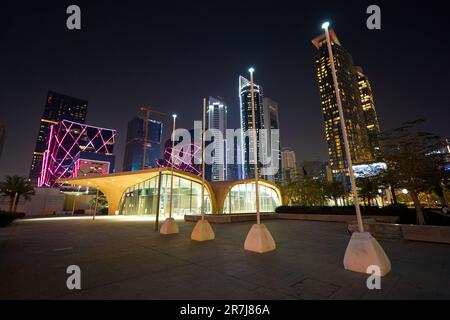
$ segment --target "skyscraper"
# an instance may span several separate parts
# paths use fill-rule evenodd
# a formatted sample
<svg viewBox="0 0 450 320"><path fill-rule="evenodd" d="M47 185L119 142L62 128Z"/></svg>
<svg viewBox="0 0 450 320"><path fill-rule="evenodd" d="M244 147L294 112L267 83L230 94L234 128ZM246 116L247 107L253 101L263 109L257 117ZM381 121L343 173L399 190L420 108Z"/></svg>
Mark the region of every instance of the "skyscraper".
<svg viewBox="0 0 450 320"><path fill-rule="evenodd" d="M375 161L370 148L369 139L360 96L357 73L351 56L341 45L334 31L330 29L331 44L334 56L339 89L341 96L343 109L350 149L351 156L354 164L369 163ZM330 61L329 62L325 33L311 41L317 49L315 61L322 108L322 113L325 126L325 132L328 149L329 162L334 178L341 181L347 181L348 175L348 165L346 160L343 137L340 124L340 120L334 87Z"/></svg>
<svg viewBox="0 0 450 320"><path fill-rule="evenodd" d="M38 135L33 155L29 177L33 184L37 185L39 177L41 173L44 154L47 148L47 144L50 136L50 127L63 119L76 122L83 124L85 123L88 106L88 101L49 91L40 123Z"/></svg>
<svg viewBox="0 0 450 320"><path fill-rule="evenodd" d="M139 117L135 117L128 122L126 143L123 166L123 171L133 171L142 169L144 141L144 120ZM149 118L148 125L145 168L157 167L157 161L161 156L161 147L163 126L162 122L150 119Z"/></svg>
<svg viewBox="0 0 450 320"><path fill-rule="evenodd" d="M220 98L208 97L208 105L206 113L206 129L215 129L222 135L224 144L222 150L215 149L212 158L213 163L206 165L210 168L206 168L206 179L210 181L222 181L227 180L227 162L226 158L227 150L226 136L227 122L227 105Z"/></svg>
<svg viewBox="0 0 450 320"><path fill-rule="evenodd" d="M1 157L5 142L6 138L6 126L4 124L0 124L0 160L1 158Z"/></svg>
<svg viewBox="0 0 450 320"><path fill-rule="evenodd" d="M254 168L253 143L252 134L249 130L253 129L252 118L252 109L251 94L250 81L240 75L239 80L240 115L242 133L247 132L247 139L243 134L241 138L242 144L241 156L242 158L242 177L247 179L255 177ZM257 141L261 140L260 139L259 129L263 128L264 124L263 113L263 90L261 86L254 84L254 96L255 118L255 124L257 132ZM260 145L257 143L257 153L259 154ZM258 169L262 164L258 161Z"/></svg>
<svg viewBox="0 0 450 320"><path fill-rule="evenodd" d="M373 159L379 159L381 156L381 152L379 144L379 138L380 130L375 106L374 101L372 90L369 80L365 74L363 73L363 69L360 67L356 67L356 69L358 80L358 86L360 94L360 98L362 106L364 117L365 122L367 130L368 138L371 154Z"/></svg>
<svg viewBox="0 0 450 320"><path fill-rule="evenodd" d="M282 164L281 166L282 170L282 180L283 184L289 183L294 181L297 179L298 175L295 150L294 152L291 148L283 148L281 152L281 156Z"/></svg>
<svg viewBox="0 0 450 320"><path fill-rule="evenodd" d="M62 120L50 126L49 138L46 149L43 156L42 166L42 170L38 180L38 186L53 187L61 184L55 181L59 179L69 178L92 173L111 173L113 169L114 163L113 149L116 135L116 131L112 129L101 128L66 120ZM106 167L98 165L96 168L90 168L90 172L85 171L89 168L83 168L84 161L97 164L104 162L110 163ZM102 158L91 154L105 155ZM79 173L79 168L83 171Z"/></svg>
<svg viewBox="0 0 450 320"><path fill-rule="evenodd" d="M273 167L278 166L278 171L273 173L275 175L266 176L266 179L274 183L281 183L281 160L280 139L279 130L277 134L275 131L280 129L279 123L278 110L278 103L267 97L263 97L263 111L264 127L267 131L267 140L266 144L267 150L267 155L271 157L275 157L270 161L276 161L278 165L272 164Z"/></svg>

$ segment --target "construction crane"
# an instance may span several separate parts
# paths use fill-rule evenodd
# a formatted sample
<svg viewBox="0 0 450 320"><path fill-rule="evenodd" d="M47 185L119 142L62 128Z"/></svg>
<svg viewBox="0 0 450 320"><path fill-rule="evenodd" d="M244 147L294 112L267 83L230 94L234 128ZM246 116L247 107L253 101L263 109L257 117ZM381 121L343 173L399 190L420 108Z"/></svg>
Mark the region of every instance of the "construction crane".
<svg viewBox="0 0 450 320"><path fill-rule="evenodd" d="M150 118L150 114L155 113L153 114L158 114L164 116L169 116L168 114L155 110L149 107L141 107L141 111L144 112L144 136L143 149L142 166L142 170L146 169L145 168L146 159L146 155L148 140L148 123Z"/></svg>

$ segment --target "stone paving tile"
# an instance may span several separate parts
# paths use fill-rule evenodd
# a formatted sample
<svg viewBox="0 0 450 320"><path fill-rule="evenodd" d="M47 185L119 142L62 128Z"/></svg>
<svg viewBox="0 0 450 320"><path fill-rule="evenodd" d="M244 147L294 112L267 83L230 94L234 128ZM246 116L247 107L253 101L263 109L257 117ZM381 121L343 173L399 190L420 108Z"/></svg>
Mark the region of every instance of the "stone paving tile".
<svg viewBox="0 0 450 320"><path fill-rule="evenodd" d="M261 255L245 251L242 246L252 223L213 224L217 240L200 243L189 240L194 223L180 223L180 235L162 236L154 230L153 223L145 221L84 220L20 221L0 230L0 299L182 299L432 299L450 299L450 245L414 242L400 240L378 240L392 261L393 271L382 279L382 290L368 290L366 286L367 275L350 272L343 269L342 260L349 238L345 224L316 222L274 220L265 222L277 243L277 251ZM80 265L82 272L82 291L69 291L66 287L66 267L71 264Z"/></svg>

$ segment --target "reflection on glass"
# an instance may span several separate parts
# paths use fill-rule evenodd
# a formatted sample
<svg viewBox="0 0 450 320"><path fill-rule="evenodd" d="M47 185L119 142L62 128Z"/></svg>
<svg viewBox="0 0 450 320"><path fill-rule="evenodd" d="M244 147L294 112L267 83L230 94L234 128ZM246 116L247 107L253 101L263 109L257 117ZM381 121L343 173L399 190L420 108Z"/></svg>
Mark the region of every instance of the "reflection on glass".
<svg viewBox="0 0 450 320"><path fill-rule="evenodd" d="M224 202L224 213L252 213L256 212L256 186L254 182L250 183L244 183L233 186L229 192ZM260 211L263 212L274 212L275 208L280 205L281 202L276 191L269 187L263 185L259 185Z"/></svg>
<svg viewBox="0 0 450 320"><path fill-rule="evenodd" d="M155 215L157 211L158 201L158 191L159 177L156 176L126 189L121 200L119 213L126 215ZM173 207L172 212L174 217L181 217L186 214L200 214L201 208L201 184L178 176L174 176L173 183ZM161 184L159 208L159 214L162 219L169 216L170 200L170 174L161 174ZM211 213L211 204L208 190L205 187L205 213Z"/></svg>

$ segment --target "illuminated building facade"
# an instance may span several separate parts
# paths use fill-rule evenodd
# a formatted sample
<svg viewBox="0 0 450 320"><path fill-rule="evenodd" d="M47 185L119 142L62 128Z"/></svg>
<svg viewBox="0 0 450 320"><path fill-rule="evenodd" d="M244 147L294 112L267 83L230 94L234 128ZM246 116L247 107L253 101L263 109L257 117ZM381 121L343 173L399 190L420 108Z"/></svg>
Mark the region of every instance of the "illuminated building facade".
<svg viewBox="0 0 450 320"><path fill-rule="evenodd" d="M75 156L73 163L73 177L83 177L88 176L103 175L111 173L114 171L115 156L111 154L107 154L91 152L81 151Z"/></svg>
<svg viewBox="0 0 450 320"><path fill-rule="evenodd" d="M112 156L116 134L116 130L96 127L66 120L62 120L56 124L50 126L50 132L47 146L47 150L44 154L43 158L41 174L38 181L38 186L51 187L59 186L55 180L73 177L78 175L76 164L80 169L82 162L76 161L82 159L87 152ZM90 160L95 162L91 155ZM110 165L110 172L113 167Z"/></svg>
<svg viewBox="0 0 450 320"><path fill-rule="evenodd" d="M374 159L379 160L381 156L381 151L379 143L379 138L380 130L371 86L368 78L363 72L362 67L356 67L357 78L358 82L358 87L360 94L360 98L362 106L364 117L365 122L367 130L368 140L372 157Z"/></svg>
<svg viewBox="0 0 450 320"><path fill-rule="evenodd" d="M195 141L194 129L189 131L191 137L191 141L175 141L173 154L172 151L172 141L173 140L169 139L165 142L163 158L158 160L157 163L158 167L173 167L178 170L198 176L202 176L202 170L201 165L202 157L201 136L199 141Z"/></svg>
<svg viewBox="0 0 450 320"><path fill-rule="evenodd" d="M209 97L206 113L206 129L214 129L222 135L224 144L222 150L218 149L214 150L215 153L212 156L212 164L205 164L206 169L205 178L209 181L222 181L227 180L227 169L228 169L226 156L227 144L226 140L227 118L227 105L220 98Z"/></svg>
<svg viewBox="0 0 450 320"><path fill-rule="evenodd" d="M83 124L85 123L88 106L88 101L57 93L49 90L47 97L43 113L41 118L39 130L31 164L29 177L33 185L37 185L39 177L41 173L44 155L47 149L47 146L50 135L50 127L63 119L76 122Z"/></svg>
<svg viewBox="0 0 450 320"><path fill-rule="evenodd" d="M144 141L144 120L139 117L135 117L128 122L126 143L123 166L123 171L133 171L142 169ZM162 122L150 119L149 118L147 136L146 159L145 167L148 168L157 166L157 162L161 155L161 147L163 126Z"/></svg>
<svg viewBox="0 0 450 320"><path fill-rule="evenodd" d="M118 173L102 176L62 179L58 183L82 187L89 187L96 186L105 196L108 203L108 212L111 216L115 214L128 215L158 215L160 220L169 216L170 202L171 168L151 168L144 170ZM204 201L206 214L256 213L255 180L247 180L223 181L211 182L205 181ZM187 214L200 214L202 198L201 197L202 181L201 177L175 169L173 169L173 217L180 218ZM260 212L274 212L275 208L281 204L281 194L279 189L273 184L264 180L259 180L260 198Z"/></svg>
<svg viewBox="0 0 450 320"><path fill-rule="evenodd" d="M336 71L341 98L351 156L354 164L370 163L375 161L371 149L363 110L361 100L361 96L358 84L358 76L351 56L341 45L334 31L330 29L331 44L335 61ZM348 181L348 166L345 155L345 150L333 80L327 47L325 33L311 41L317 49L316 60L316 72L320 95L325 131L326 139L328 146L329 164L334 178L339 181Z"/></svg>
<svg viewBox="0 0 450 320"><path fill-rule="evenodd" d="M296 160L296 156L295 151L289 148L283 148L281 152L281 156L282 162L281 166L282 174L282 183L286 184L289 183L296 181L298 177L298 172Z"/></svg>
<svg viewBox="0 0 450 320"><path fill-rule="evenodd" d="M242 133L248 132L248 138L241 136L242 146L241 154L242 160L242 177L247 179L255 177L254 167L253 144L252 134L250 130L253 128L251 93L251 88L250 81L240 75L239 80L240 115ZM260 134L259 129L262 129L264 125L263 112L263 88L255 83L253 86L254 90L255 123L256 134L257 136L257 141L260 141ZM260 173L261 164L258 160L258 168ZM260 146L258 142L257 148L258 155Z"/></svg>

